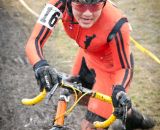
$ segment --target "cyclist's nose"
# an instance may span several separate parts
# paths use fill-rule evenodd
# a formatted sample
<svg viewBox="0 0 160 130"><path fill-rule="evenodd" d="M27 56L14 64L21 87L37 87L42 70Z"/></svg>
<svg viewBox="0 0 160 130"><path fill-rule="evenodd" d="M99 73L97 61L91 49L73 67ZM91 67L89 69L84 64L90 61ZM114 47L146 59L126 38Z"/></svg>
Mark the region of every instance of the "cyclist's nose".
<svg viewBox="0 0 160 130"><path fill-rule="evenodd" d="M88 9L84 11L83 14L83 15L87 16L91 16L92 14L92 12Z"/></svg>

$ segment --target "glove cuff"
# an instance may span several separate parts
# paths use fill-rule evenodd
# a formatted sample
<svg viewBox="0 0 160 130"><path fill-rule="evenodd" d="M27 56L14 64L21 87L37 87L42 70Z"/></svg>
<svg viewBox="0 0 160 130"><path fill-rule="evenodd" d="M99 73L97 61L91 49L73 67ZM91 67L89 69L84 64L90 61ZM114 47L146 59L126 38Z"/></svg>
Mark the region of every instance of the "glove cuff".
<svg viewBox="0 0 160 130"><path fill-rule="evenodd" d="M116 85L115 87L114 85L113 92L116 96L117 94L117 93L121 91L125 92L125 88L121 85Z"/></svg>
<svg viewBox="0 0 160 130"><path fill-rule="evenodd" d="M48 62L45 60L42 60L38 61L38 62L34 64L33 68L34 72L37 68L44 66L49 66Z"/></svg>

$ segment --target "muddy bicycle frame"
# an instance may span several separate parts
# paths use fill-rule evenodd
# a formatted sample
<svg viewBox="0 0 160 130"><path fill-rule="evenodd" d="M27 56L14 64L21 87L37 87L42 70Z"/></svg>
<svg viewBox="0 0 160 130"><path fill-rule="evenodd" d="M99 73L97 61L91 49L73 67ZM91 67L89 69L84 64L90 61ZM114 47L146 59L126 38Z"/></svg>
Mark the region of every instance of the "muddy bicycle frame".
<svg viewBox="0 0 160 130"><path fill-rule="evenodd" d="M55 120L54 121L54 125L52 129L49 130L60 130L64 127L64 123L65 113L67 108L68 96L69 94L67 93L71 90L73 94L73 90L83 93L85 93L85 95L88 95L92 97L93 98L95 98L105 102L108 103L112 104L112 100L111 97L98 92L93 91L83 87L80 85L71 83L64 80L62 80L62 82L55 85L49 93L48 95L50 95L48 99L52 96L58 87L65 88L63 89L70 90L66 92L63 92L60 96L58 103L56 114ZM34 105L38 103L44 99L47 95L47 93L45 89L39 94L39 95L31 99L22 99L22 104L27 105ZM113 114L111 114L111 115L107 120L103 122L95 121L93 124L94 127L97 128L106 128L110 126L116 119L116 116Z"/></svg>

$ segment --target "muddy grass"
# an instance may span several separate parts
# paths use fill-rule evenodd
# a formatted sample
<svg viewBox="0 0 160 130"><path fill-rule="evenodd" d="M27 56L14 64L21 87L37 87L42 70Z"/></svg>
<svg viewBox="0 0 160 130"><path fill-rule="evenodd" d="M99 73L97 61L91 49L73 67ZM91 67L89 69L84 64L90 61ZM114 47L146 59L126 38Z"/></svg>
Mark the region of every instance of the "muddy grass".
<svg viewBox="0 0 160 130"><path fill-rule="evenodd" d="M42 103L32 107L26 107L20 104L21 97L31 97L39 92L38 88L34 79L34 73L32 72L32 68L29 64L25 56L24 47L28 37L35 22L36 18L29 13L18 1L8 0L1 0L0 5L0 15L1 19L0 22L0 96L1 94L0 103L0 130L47 130L52 124L52 119L55 111L57 98L48 105L47 106ZM157 124L154 130L159 130L160 128L160 91L160 66L147 56L142 53L132 45L132 50L135 56L135 73L131 88L129 92L133 102L142 112L152 116L156 120ZM160 19L159 21L160 14L159 10L160 4L159 0L152 2L149 0L135 0L133 1L130 0L126 1L119 1L118 4L128 16L133 28L132 36L144 46L156 54L160 59L160 33L159 29L160 25ZM48 43L45 48L45 54L50 64L56 67L58 69L69 73L74 57L75 51L77 47L75 45L73 51L69 53L71 44L74 42L67 38L61 28L58 26L54 36L50 38ZM77 130L76 125L79 129L79 121L83 118L84 108L79 106L68 118L68 122L65 124L73 124L73 130ZM39 3L32 0L28 0L27 3L39 13L45 2L44 0ZM63 47L65 49L59 49Z"/></svg>

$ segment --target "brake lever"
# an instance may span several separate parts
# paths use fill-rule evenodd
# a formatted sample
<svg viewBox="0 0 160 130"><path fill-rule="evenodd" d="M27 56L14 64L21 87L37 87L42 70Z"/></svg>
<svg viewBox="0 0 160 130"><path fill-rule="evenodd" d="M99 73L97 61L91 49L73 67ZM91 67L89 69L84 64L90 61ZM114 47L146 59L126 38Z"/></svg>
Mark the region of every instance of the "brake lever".
<svg viewBox="0 0 160 130"><path fill-rule="evenodd" d="M122 118L122 122L123 130L126 130L126 125L125 127L127 118L128 104L127 100L128 102L128 100L126 96L122 96L121 100L120 98L120 103L122 106L122 111L123 113Z"/></svg>
<svg viewBox="0 0 160 130"><path fill-rule="evenodd" d="M127 113L127 105L123 106L123 111L122 120L122 124L123 130L126 130L126 125Z"/></svg>
<svg viewBox="0 0 160 130"><path fill-rule="evenodd" d="M57 83L57 85L56 83L47 95L45 102L45 103L47 106L52 97L59 85L59 83Z"/></svg>

